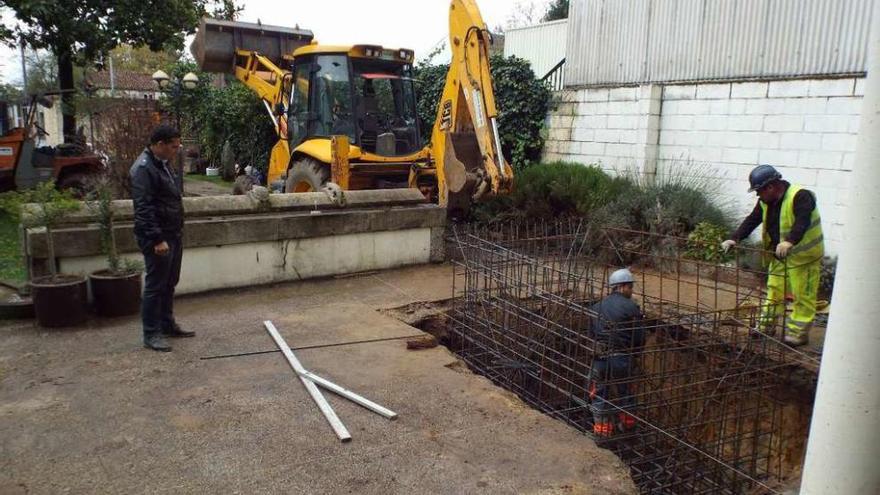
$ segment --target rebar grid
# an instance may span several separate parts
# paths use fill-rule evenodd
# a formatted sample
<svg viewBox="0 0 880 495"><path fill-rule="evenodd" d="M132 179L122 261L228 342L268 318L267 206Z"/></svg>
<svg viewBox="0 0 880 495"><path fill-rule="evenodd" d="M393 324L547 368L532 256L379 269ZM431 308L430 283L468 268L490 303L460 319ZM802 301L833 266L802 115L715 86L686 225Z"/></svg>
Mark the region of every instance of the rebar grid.
<svg viewBox="0 0 880 495"><path fill-rule="evenodd" d="M450 347L474 370L519 395L525 402L587 433L626 461L642 494L712 494L776 493L769 484L781 476L780 428L782 409L773 392L782 384L783 371L813 358L793 352L771 335L753 332L760 308L759 273L741 267L738 260L728 268L685 258L686 240L618 229L591 229L585 221L568 220L551 223L515 223L485 227L454 228L453 237L456 262L455 293L450 318ZM647 335L643 342L632 340L628 346L612 345L594 332L600 317L592 306L608 294L607 279L612 270L628 265L637 278L633 298L646 314L639 326ZM601 322L624 337L636 334L632 327ZM596 423L609 424L610 417L614 432L593 433ZM613 363L627 363L624 372L609 372Z"/></svg>

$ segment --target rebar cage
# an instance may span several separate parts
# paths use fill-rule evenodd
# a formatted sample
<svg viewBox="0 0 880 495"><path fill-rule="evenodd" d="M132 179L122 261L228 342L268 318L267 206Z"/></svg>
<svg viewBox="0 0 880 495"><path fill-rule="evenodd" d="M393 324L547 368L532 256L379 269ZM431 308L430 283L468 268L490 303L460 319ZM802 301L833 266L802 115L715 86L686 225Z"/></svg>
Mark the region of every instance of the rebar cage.
<svg viewBox="0 0 880 495"><path fill-rule="evenodd" d="M760 271L743 268L737 260L728 267L686 258L688 240L617 229L593 229L583 219L552 222L520 223L464 228L456 226L452 233L456 273L448 344L472 369L513 392L534 407L590 435L626 462L642 494L715 494L772 493L782 470L781 406L773 391L782 385L786 368L815 365L814 358L784 346L772 331L754 332L761 306ZM616 324L603 320L595 305L610 292L607 282L610 271L628 265L636 277L632 299L640 305L645 317L639 324Z"/></svg>

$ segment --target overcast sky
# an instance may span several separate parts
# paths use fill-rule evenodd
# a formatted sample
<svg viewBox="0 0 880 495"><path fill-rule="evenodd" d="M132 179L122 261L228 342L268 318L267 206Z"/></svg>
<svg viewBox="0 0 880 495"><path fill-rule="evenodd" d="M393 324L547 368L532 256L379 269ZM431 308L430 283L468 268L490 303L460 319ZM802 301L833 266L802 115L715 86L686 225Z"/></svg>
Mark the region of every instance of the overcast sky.
<svg viewBox="0 0 880 495"><path fill-rule="evenodd" d="M302 28L312 30L317 40L323 44L377 44L393 48L414 48L417 60L427 54L439 42L448 36L448 0L326 0L315 2L279 2L275 0L243 0L245 9L238 20L253 22L259 19L262 23L292 27L297 24ZM550 0L476 0L484 20L489 29L508 24L512 16L523 18L522 12L530 9L538 18ZM0 45L0 71L2 82L21 83L21 71L18 49ZM3 22L9 24L11 16L7 11L3 17Z"/></svg>

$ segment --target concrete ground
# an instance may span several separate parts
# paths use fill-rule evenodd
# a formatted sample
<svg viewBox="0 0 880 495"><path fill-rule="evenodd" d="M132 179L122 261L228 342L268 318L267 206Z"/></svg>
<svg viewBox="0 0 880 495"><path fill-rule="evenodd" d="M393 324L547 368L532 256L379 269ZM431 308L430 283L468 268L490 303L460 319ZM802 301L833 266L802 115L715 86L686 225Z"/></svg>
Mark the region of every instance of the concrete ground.
<svg viewBox="0 0 880 495"><path fill-rule="evenodd" d="M179 298L176 312L180 324L199 333L196 338L174 341L174 353L156 353L141 348L139 318L93 319L86 328L45 331L28 322L0 322L0 493L450 493L635 494L626 466L576 431L525 406L517 398L468 371L445 348L407 351L404 339L296 351L304 366L399 413L394 423L335 396L326 395L354 437L350 443L340 443L279 352L204 361L206 356L275 349L261 322L271 319L292 347L323 345L420 334L417 330L378 311L382 309L450 297L451 268L444 264L349 277Z"/></svg>

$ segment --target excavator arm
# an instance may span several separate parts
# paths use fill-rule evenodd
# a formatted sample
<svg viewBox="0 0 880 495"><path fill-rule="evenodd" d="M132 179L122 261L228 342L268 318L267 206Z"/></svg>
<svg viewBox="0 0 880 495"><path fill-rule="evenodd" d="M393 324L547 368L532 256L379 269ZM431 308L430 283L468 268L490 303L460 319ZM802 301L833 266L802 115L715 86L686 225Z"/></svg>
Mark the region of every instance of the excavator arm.
<svg viewBox="0 0 880 495"><path fill-rule="evenodd" d="M472 202L489 195L507 194L513 186L513 171L503 157L497 125L497 112L489 67L489 55L490 35L474 0L453 0L450 5L450 46L452 57L432 134L431 146L438 179L440 203L450 208L466 210Z"/></svg>

